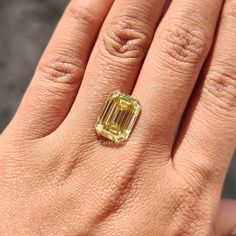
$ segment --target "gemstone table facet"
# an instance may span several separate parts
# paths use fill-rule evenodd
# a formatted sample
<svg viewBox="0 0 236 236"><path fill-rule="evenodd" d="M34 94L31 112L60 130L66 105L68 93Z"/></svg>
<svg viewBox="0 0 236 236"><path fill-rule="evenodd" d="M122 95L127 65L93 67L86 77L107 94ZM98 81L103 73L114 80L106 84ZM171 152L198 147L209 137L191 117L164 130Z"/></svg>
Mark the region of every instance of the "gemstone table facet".
<svg viewBox="0 0 236 236"><path fill-rule="evenodd" d="M98 117L96 125L96 130L98 134L104 137L117 143L127 140L138 117L141 111L141 107L139 101L131 96L126 94L119 91L113 91L109 96L106 102L102 112L100 116Z"/></svg>

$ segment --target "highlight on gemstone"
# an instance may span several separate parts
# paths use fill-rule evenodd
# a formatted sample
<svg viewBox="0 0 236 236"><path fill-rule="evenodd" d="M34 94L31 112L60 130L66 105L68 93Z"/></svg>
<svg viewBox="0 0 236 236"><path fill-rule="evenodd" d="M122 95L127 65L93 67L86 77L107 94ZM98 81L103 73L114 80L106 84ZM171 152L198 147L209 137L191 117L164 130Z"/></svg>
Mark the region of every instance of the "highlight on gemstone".
<svg viewBox="0 0 236 236"><path fill-rule="evenodd" d="M119 91L113 91L109 96L106 102L102 112L100 116L98 117L96 125L96 132L100 135L104 137L117 143L127 140L138 117L141 111L141 107L139 101L131 96L126 94Z"/></svg>

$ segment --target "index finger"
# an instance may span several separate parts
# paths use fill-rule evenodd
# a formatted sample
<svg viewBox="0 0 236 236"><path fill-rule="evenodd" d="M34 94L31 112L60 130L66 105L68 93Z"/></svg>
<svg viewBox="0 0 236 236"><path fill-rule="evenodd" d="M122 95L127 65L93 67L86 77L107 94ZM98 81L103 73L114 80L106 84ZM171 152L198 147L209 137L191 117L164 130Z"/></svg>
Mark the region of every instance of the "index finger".
<svg viewBox="0 0 236 236"><path fill-rule="evenodd" d="M98 0L72 0L69 4L45 52L42 57L38 66L36 72L19 109L16 115L13 123L21 134L25 133L27 137L39 138L48 135L56 129L66 117L77 94L85 69L87 62L101 26L114 0L103 0L102 3Z"/></svg>

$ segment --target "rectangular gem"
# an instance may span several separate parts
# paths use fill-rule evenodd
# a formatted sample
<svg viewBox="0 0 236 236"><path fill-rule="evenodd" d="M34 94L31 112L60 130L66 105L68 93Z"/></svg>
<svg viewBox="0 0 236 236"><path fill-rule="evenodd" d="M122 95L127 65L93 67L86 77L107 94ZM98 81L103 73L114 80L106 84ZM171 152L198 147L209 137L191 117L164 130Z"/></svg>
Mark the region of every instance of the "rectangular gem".
<svg viewBox="0 0 236 236"><path fill-rule="evenodd" d="M141 109L140 104L138 100L126 94L119 91L115 91L110 94L106 102L102 112L100 116L98 117L96 125L96 130L98 134L108 139L118 143L127 140L130 134L138 116L139 116Z"/></svg>

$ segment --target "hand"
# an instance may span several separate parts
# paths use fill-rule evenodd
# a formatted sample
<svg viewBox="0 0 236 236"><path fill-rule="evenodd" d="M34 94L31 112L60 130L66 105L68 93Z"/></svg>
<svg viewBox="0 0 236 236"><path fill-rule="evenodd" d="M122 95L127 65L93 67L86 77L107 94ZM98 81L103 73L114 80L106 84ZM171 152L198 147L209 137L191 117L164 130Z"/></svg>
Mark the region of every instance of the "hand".
<svg viewBox="0 0 236 236"><path fill-rule="evenodd" d="M173 0L165 16L159 24L165 5L165 0L110 0L72 0L65 12L37 68L33 79L13 120L0 137L0 235L110 235L139 235L144 236L169 235L228 235L236 226L236 202L225 201L218 212L223 182L235 147L236 135L236 2L232 0L191 0ZM129 140L121 145L105 143L96 135L94 127L97 117L100 113L107 95L116 89L131 94L139 100L142 106L142 113Z"/></svg>

